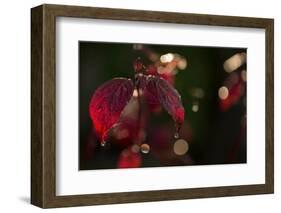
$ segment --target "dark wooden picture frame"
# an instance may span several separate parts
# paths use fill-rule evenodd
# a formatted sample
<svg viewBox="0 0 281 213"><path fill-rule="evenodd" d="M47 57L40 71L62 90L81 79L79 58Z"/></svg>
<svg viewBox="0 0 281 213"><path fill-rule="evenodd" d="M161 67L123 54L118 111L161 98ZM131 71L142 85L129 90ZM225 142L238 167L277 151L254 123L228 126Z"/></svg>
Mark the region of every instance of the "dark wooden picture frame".
<svg viewBox="0 0 281 213"><path fill-rule="evenodd" d="M205 15L161 12L117 9L85 7L56 5L42 5L31 9L31 115L31 203L43 208L105 204L140 202L170 200L227 196L273 193L274 189L274 122L274 29L274 19ZM56 196L56 78L56 70L55 66L56 62L56 31L56 17L72 17L119 20L153 22L188 24L218 26L223 26L257 28L265 29L266 39L266 59L266 121L265 154L266 158L265 179L265 184L251 185L211 187L205 188L179 189L152 191L131 192L96 194L60 196Z"/></svg>

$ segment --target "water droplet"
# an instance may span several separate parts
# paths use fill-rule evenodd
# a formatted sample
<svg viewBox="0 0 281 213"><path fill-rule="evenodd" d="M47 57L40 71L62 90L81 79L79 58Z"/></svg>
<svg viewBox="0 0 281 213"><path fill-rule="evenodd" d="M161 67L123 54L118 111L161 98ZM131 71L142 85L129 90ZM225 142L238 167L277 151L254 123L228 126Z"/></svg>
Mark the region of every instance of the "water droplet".
<svg viewBox="0 0 281 213"><path fill-rule="evenodd" d="M102 141L101 144L102 147L105 147L106 143L106 141Z"/></svg>
<svg viewBox="0 0 281 213"><path fill-rule="evenodd" d="M141 148L141 152L145 154L149 153L150 149L150 146L147 144L142 144L140 148Z"/></svg>
<svg viewBox="0 0 281 213"><path fill-rule="evenodd" d="M179 133L177 132L175 132L174 137L176 139L180 138L179 137Z"/></svg>
<svg viewBox="0 0 281 213"><path fill-rule="evenodd" d="M175 123L175 129L174 138L177 139L181 136L180 135L179 133L181 128L181 124L177 123Z"/></svg>

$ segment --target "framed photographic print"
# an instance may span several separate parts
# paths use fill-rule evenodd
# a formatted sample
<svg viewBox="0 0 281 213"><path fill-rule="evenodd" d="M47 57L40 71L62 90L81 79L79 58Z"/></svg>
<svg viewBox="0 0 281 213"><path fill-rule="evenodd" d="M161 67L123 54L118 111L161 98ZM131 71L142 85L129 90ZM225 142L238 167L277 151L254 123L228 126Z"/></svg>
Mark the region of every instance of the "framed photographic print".
<svg viewBox="0 0 281 213"><path fill-rule="evenodd" d="M31 9L31 71L32 92L31 190L31 203L43 208L168 200L273 193L274 189L273 134L274 129L273 100L274 39L273 35L274 23L272 19L191 14L57 5L42 5Z"/></svg>

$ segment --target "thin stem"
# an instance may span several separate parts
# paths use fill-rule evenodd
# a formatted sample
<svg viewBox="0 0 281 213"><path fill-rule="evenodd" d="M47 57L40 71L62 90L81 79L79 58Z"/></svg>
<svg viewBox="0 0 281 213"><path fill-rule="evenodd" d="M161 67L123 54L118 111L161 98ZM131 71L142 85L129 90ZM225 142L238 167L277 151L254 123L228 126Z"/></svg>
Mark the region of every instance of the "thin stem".
<svg viewBox="0 0 281 213"><path fill-rule="evenodd" d="M137 130L136 139L136 143L139 144L141 143L140 137L141 123L141 113L142 115L141 101L140 92L139 85L136 86L137 92L137 96L138 106L138 110L137 125L136 132Z"/></svg>

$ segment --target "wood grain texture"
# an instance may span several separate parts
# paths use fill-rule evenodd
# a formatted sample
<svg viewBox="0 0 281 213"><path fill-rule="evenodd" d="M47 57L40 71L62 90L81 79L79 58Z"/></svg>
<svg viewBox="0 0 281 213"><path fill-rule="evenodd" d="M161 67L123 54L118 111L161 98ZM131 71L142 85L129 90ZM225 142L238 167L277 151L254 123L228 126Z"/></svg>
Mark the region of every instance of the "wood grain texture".
<svg viewBox="0 0 281 213"><path fill-rule="evenodd" d="M42 52L43 48L42 42L43 34L42 28L43 26L42 19L43 11L43 7L41 6L33 10L31 17L31 203L36 204L34 205L42 206L43 202L43 190L42 183L43 177L42 170L43 172L42 163L43 148L42 146L43 142L42 137L42 60L43 56Z"/></svg>
<svg viewBox="0 0 281 213"><path fill-rule="evenodd" d="M266 154L266 184L270 192L274 193L274 21L272 20L266 27L266 59L265 57L266 63L266 118L266 134L265 138L266 148L265 152Z"/></svg>
<svg viewBox="0 0 281 213"><path fill-rule="evenodd" d="M273 19L268 19L241 17L174 13L147 11L116 9L84 7L57 5L42 5L31 10L31 23L32 27L31 32L31 103L31 180L31 203L37 206L44 208L87 205L139 202L184 199L257 194L273 193L274 187L274 148L273 144L274 122L274 107L273 86L274 76L273 72L274 62L274 39L273 35L274 27ZM56 17L60 16L80 18L89 18L119 20L187 24L240 27L259 28L265 29L266 33L266 127L266 136L265 140L266 146L266 183L258 185L235 186L186 189L133 192L80 195L56 196L56 92L56 57L55 53L56 49L55 37L56 33Z"/></svg>

